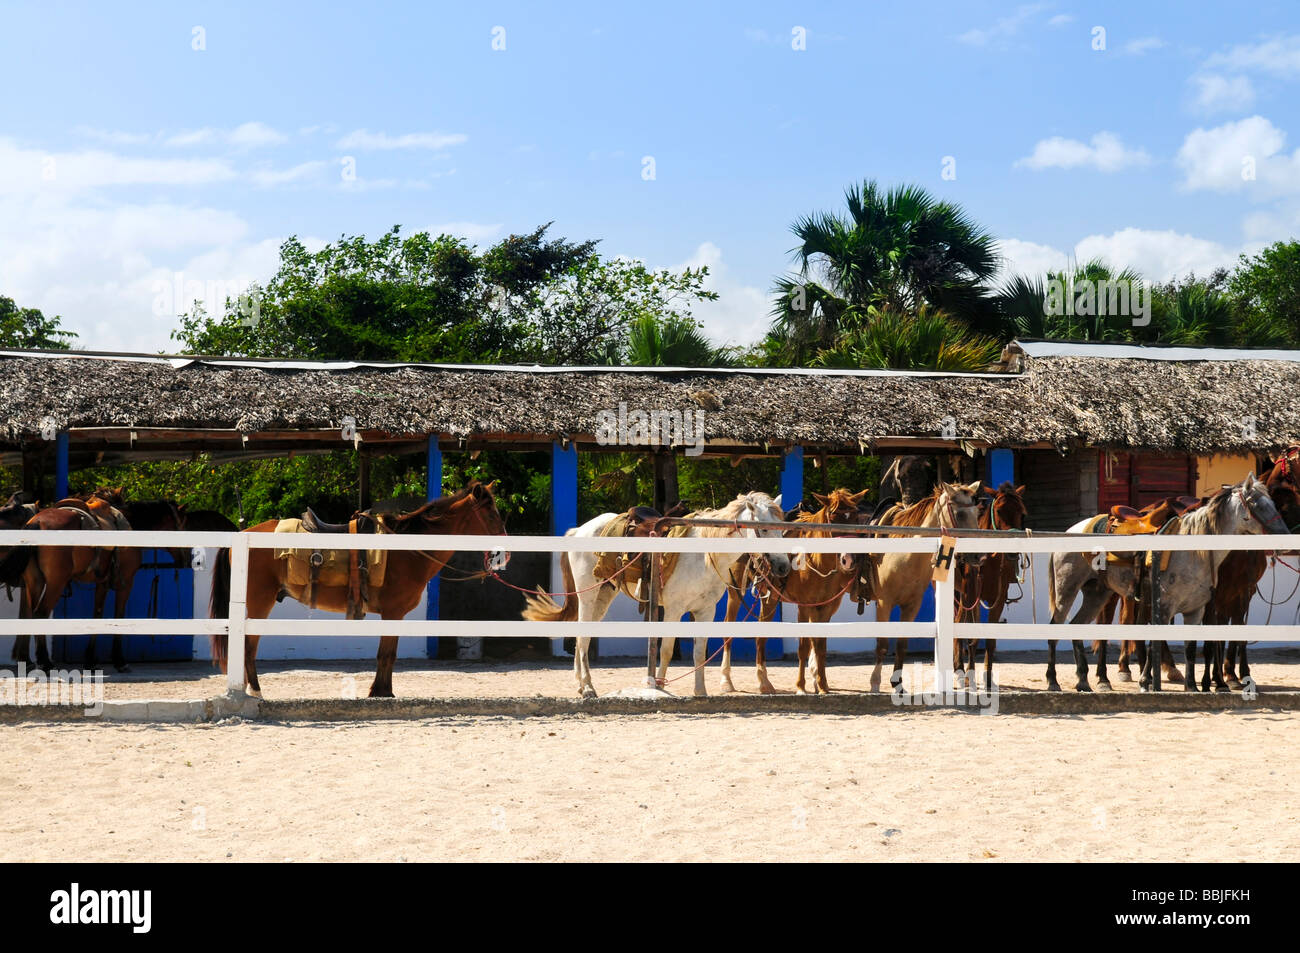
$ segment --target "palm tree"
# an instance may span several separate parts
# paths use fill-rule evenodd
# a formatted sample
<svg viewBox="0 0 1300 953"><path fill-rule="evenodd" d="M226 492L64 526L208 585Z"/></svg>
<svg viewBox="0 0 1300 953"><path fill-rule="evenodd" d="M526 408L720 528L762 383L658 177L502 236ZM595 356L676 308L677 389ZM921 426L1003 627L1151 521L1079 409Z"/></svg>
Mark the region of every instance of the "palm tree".
<svg viewBox="0 0 1300 953"><path fill-rule="evenodd" d="M870 321L863 326L844 333L832 348L822 349L814 360L815 365L827 367L901 369L923 369L945 371L984 371L999 358L1003 346L996 338L971 334L966 325L943 312L923 304L911 315L892 308L871 308Z"/></svg>
<svg viewBox="0 0 1300 953"><path fill-rule="evenodd" d="M714 345L695 321L688 318L676 317L661 319L646 313L635 319L628 330L625 361L628 365L670 367L711 367L724 366L733 362L733 349Z"/></svg>
<svg viewBox="0 0 1300 953"><path fill-rule="evenodd" d="M1107 283L1126 285L1129 290L1130 312L1136 307L1136 295L1144 287L1140 274L1130 269L1115 271L1101 259L1093 259L1068 271L1052 272L1043 277L1013 276L993 296L1003 335L1040 339L1062 339L1096 341L1132 340L1139 336L1141 326L1134 325L1132 313L1101 313L1110 310L1105 301ZM1091 286L1093 299L1085 304L1078 299ZM1150 301L1150 289L1145 289L1146 300Z"/></svg>
<svg viewBox="0 0 1300 953"><path fill-rule="evenodd" d="M917 186L902 186L883 191L871 180L846 190L847 214L820 212L797 220L791 227L801 243L792 251L798 266L797 275L777 279L772 338L784 343L782 356L795 363L806 363L819 349L833 347L840 335L869 323L871 306L903 313L915 312L923 303L945 311L956 319L978 324L989 308L984 286L999 269L995 239L978 228L956 204L938 200Z"/></svg>

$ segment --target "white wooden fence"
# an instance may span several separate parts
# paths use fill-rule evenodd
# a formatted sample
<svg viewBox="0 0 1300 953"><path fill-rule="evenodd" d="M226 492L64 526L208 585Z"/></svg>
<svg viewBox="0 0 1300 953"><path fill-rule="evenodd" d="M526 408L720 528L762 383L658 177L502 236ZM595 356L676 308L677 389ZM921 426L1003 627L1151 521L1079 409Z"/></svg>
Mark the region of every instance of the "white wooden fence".
<svg viewBox="0 0 1300 953"><path fill-rule="evenodd" d="M226 632L229 636L228 685L243 690L244 636L407 635L461 637L568 637L581 626L585 635L611 637L791 636L806 628L812 636L831 638L935 638L935 685L942 689L951 681L951 639L989 636L988 624L954 622L954 582L936 582L935 622L879 622L872 620L827 623L693 622L647 622L567 622L424 620L248 619L245 611L249 551L254 548L348 549L567 552L607 552L611 543L605 538L453 535L329 535L200 532L190 533L129 531L112 534L114 547L172 548L180 541L194 548L231 548L231 602L227 619L0 619L0 635L161 634L202 635ZM1054 536L958 537L955 553L1137 552L1175 550L1300 551L1300 536L1128 536L1059 534ZM997 624L995 635L999 641L1118 638L1171 641L1243 639L1268 642L1300 642L1300 625L1199 626L1192 630L1180 626L1084 624L1064 628L1043 623ZM936 553L939 541L935 538L708 538L637 538L635 548L640 552ZM104 546L102 531L0 531L0 550L13 546Z"/></svg>

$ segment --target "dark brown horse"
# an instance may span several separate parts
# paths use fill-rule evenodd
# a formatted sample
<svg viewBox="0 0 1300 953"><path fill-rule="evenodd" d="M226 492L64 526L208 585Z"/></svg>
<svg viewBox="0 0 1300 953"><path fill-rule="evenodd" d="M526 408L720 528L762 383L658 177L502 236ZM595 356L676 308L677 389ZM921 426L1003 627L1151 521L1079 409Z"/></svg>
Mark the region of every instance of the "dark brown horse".
<svg viewBox="0 0 1300 953"><path fill-rule="evenodd" d="M957 622L978 622L981 605L988 611L987 622L991 625L998 623L1006 606L1010 586L1019 576L1020 555L1012 553L986 555L978 565L959 564L955 594L959 602L955 613ZM996 491L984 488L993 497L988 504L982 504L979 513L980 529L1023 530L1028 513L1023 498L1024 486L1016 487L1005 481ZM973 687L977 639L954 640L954 671L959 674L954 684L960 686L965 679ZM992 691L992 671L996 640L985 637L984 686L986 691Z"/></svg>
<svg viewBox="0 0 1300 953"><path fill-rule="evenodd" d="M386 532L411 535L505 535L505 525L495 503L492 487L474 481L457 493L439 498L408 514L381 517ZM427 585L453 556L452 550L389 550L383 584L371 586L360 613L373 612L390 621L401 620L424 599ZM246 611L249 619L265 619L278 601L286 595L305 604L310 604L309 586L291 583L288 578L288 559L277 559L272 549L252 548L249 553ZM376 675L369 693L371 697L392 697L392 674L397 650L398 636L380 637ZM210 617L227 617L230 598L230 550L222 550L215 567ZM329 611L348 612L351 592L350 586L315 586L315 606ZM262 694L255 667L259 636L247 635L245 649L245 683L251 695ZM211 636L213 660L225 673L227 664L227 634ZM273 533L280 520L270 520L243 531L251 533ZM323 549L329 545L327 536L319 541Z"/></svg>
<svg viewBox="0 0 1300 953"><path fill-rule="evenodd" d="M168 501L128 501L123 498L123 488L99 488L91 494L75 497L87 501L96 499L107 503L121 513L130 530L178 532L185 530L184 506ZM102 618L108 590L114 591L114 618L124 618L136 575L143 564L144 549L136 546L115 548L112 571L102 582L97 582L94 597L94 618ZM112 637L112 659L117 672L130 671L124 657L121 635ZM189 566L189 549L178 547L164 547L178 567ZM96 633L89 636L83 663L87 669L93 669L96 661Z"/></svg>
<svg viewBox="0 0 1300 953"><path fill-rule="evenodd" d="M1264 551L1231 551L1220 565L1213 596L1205 614L1204 624L1245 625L1251 601L1266 570L1268 557ZM1211 677L1217 691L1241 690L1243 680L1250 675L1245 641L1216 641L1204 643L1205 665L1202 677L1202 691L1208 691ZM1263 479L1280 517L1293 533L1300 524L1300 492L1296 483L1296 455L1300 448L1293 448L1277 459L1273 468Z"/></svg>

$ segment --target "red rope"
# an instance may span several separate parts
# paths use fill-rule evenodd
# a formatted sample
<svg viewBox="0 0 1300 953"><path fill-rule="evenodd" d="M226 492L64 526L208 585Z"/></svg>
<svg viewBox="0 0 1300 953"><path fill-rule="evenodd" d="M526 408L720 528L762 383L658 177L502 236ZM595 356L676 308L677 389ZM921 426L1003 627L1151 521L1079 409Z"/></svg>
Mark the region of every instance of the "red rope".
<svg viewBox="0 0 1300 953"><path fill-rule="evenodd" d="M552 598L558 596L571 597L593 590L612 582L615 578L629 569L635 560L630 560L621 568L607 578L591 586L573 591L566 591L548 592L543 590L539 593L538 589L527 589L513 584L501 577L498 572L489 568L490 555L485 553L484 557L485 571L486 575L511 589L530 595L542 594Z"/></svg>

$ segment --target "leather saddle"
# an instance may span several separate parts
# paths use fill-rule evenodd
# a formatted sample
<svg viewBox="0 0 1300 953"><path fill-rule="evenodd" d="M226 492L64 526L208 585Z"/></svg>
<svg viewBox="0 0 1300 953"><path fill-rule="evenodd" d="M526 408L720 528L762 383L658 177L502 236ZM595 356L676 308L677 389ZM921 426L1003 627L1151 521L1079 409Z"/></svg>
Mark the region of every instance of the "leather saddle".
<svg viewBox="0 0 1300 953"><path fill-rule="evenodd" d="M301 518L303 526L308 532L321 533L345 533L354 532L351 522L337 523L328 522L322 518L309 506L303 514Z"/></svg>
<svg viewBox="0 0 1300 953"><path fill-rule="evenodd" d="M1120 505L1112 507L1108 515L1106 532L1118 535L1141 535L1155 533L1176 516L1181 516L1200 505L1201 500L1195 497L1169 497L1138 510L1130 506Z"/></svg>
<svg viewBox="0 0 1300 953"><path fill-rule="evenodd" d="M322 568L333 557L342 557L347 563L347 615L350 619L363 617L369 599L373 574L380 578L374 581L380 584L385 566L372 564L374 559L386 563L386 553L372 554L366 550L352 549L328 555L318 548L306 556L308 568L308 584L307 603L315 609ZM329 535L346 534L372 534L380 531L379 521L368 511L357 512L350 521L342 523L327 522L309 506L301 516L302 531Z"/></svg>

